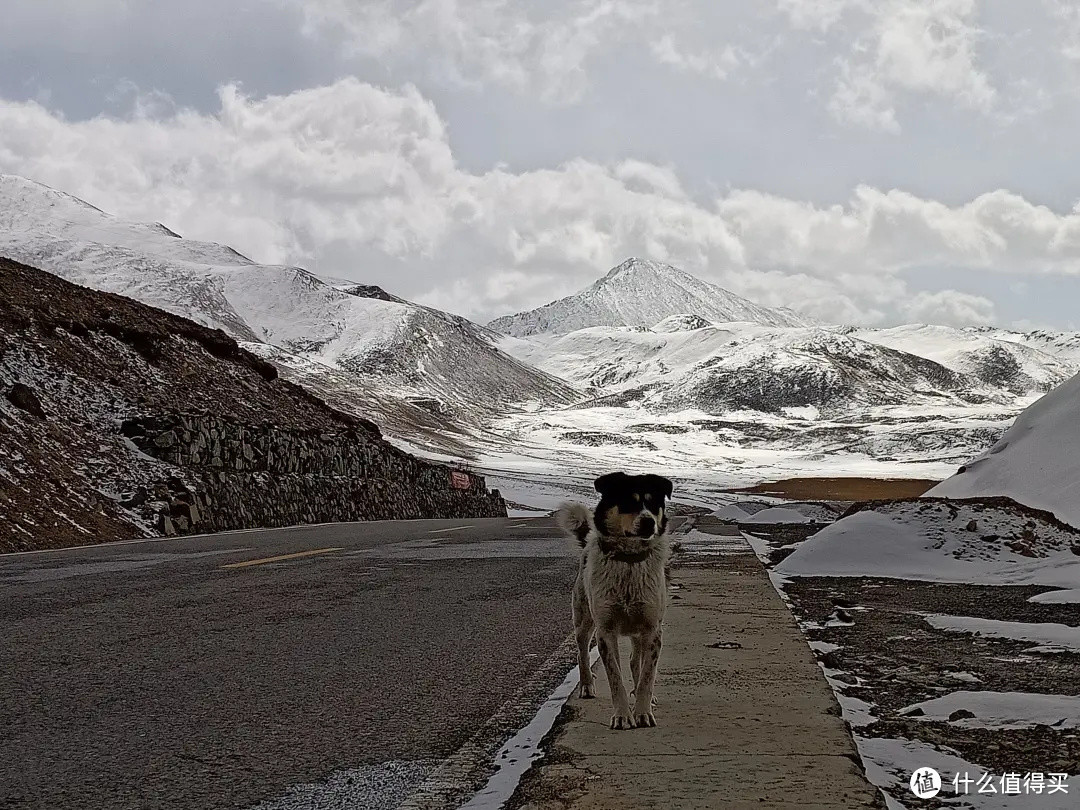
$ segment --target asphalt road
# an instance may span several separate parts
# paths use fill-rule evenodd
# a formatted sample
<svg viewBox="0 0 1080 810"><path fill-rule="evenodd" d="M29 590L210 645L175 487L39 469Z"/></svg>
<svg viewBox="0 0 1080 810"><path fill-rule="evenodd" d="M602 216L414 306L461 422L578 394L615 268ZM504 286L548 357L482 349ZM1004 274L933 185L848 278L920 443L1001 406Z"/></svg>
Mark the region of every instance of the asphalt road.
<svg viewBox="0 0 1080 810"><path fill-rule="evenodd" d="M402 795L473 736L529 682L538 706L553 683L537 683L537 672L570 633L568 597L574 574L574 556L550 519L337 524L0 556L0 808L181 808L330 806L290 787L333 779L353 785L369 780L371 796Z"/></svg>

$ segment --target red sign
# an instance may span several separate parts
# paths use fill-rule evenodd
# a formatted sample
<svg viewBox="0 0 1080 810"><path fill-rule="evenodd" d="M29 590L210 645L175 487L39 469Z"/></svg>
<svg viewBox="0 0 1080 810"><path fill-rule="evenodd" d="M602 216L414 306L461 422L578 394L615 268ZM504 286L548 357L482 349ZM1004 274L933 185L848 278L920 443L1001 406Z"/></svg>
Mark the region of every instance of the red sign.
<svg viewBox="0 0 1080 810"><path fill-rule="evenodd" d="M471 485L471 478L467 473L456 471L451 471L451 487L459 489L468 489Z"/></svg>

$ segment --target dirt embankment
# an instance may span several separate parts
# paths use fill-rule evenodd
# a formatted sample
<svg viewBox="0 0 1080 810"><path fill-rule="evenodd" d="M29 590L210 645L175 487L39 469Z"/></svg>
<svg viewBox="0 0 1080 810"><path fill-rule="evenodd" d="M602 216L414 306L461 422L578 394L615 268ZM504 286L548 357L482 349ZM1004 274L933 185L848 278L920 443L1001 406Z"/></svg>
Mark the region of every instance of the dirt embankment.
<svg viewBox="0 0 1080 810"><path fill-rule="evenodd" d="M482 477L470 476L466 487L443 466L413 458L384 440L373 422L335 410L303 388L278 377L276 367L239 347L227 334L126 298L82 287L26 265L0 258L0 503L0 552L77 545L164 533L289 525L327 521L506 514L500 498L488 495Z"/></svg>
<svg viewBox="0 0 1080 810"><path fill-rule="evenodd" d="M727 491L740 494L753 494L795 500L821 500L854 501L882 500L919 497L940 482L920 479L884 479L857 477L799 477Z"/></svg>

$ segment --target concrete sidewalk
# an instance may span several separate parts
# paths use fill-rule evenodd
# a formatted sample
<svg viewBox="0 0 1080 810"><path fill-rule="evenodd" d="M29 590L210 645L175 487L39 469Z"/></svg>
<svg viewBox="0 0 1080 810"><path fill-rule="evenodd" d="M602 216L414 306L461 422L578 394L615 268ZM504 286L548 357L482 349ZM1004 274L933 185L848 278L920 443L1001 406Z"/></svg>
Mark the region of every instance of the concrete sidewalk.
<svg viewBox="0 0 1080 810"><path fill-rule="evenodd" d="M843 808L884 807L878 793L864 778L853 743L828 684L791 615L748 546L725 527L704 522L697 530L721 536L707 538L696 532L683 538L688 551L678 556L673 578L677 586L665 623L664 646L657 689L657 729L609 730L610 692L598 663L598 700L571 699L564 710L564 721L547 747L547 757L525 777L510 807L532 810L597 810L729 808Z"/></svg>

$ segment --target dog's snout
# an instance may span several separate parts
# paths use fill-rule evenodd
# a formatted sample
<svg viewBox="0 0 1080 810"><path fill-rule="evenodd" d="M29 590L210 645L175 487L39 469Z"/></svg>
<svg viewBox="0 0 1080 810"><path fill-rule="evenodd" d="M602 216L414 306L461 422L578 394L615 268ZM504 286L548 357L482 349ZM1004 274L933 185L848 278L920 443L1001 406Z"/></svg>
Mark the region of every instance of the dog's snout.
<svg viewBox="0 0 1080 810"><path fill-rule="evenodd" d="M638 523L638 534L643 537L652 537L656 532L656 528L657 524L655 519L650 513L643 513L640 517Z"/></svg>

